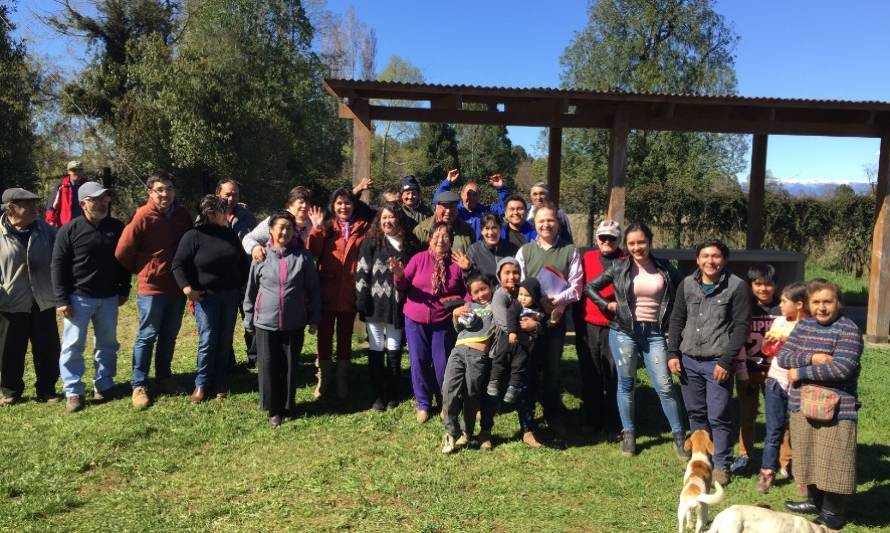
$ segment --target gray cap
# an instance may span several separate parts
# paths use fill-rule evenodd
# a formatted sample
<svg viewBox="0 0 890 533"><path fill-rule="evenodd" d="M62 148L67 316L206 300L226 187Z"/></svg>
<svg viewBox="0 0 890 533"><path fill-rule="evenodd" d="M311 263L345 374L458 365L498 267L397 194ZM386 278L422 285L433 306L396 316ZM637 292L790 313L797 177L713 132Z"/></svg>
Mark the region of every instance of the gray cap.
<svg viewBox="0 0 890 533"><path fill-rule="evenodd" d="M496 269L496 275L499 279L500 272L503 266L508 265L506 264L511 264L517 267L517 268L521 268L519 262L515 257L511 256L506 256L508 257L504 257L498 261Z"/></svg>
<svg viewBox="0 0 890 533"><path fill-rule="evenodd" d="M458 194L452 191L441 191L436 194L434 200L434 204L457 203L461 200Z"/></svg>
<svg viewBox="0 0 890 533"><path fill-rule="evenodd" d="M102 184L94 181L90 181L82 184L78 188L78 201L81 202L87 199L97 198L108 191Z"/></svg>
<svg viewBox="0 0 890 533"><path fill-rule="evenodd" d="M69 161L66 167L67 170L82 170L82 164L81 162L76 160L71 160L73 161Z"/></svg>
<svg viewBox="0 0 890 533"><path fill-rule="evenodd" d="M39 196L22 188L9 188L4 191L2 195L2 203L4 204L21 200L34 200L39 199Z"/></svg>

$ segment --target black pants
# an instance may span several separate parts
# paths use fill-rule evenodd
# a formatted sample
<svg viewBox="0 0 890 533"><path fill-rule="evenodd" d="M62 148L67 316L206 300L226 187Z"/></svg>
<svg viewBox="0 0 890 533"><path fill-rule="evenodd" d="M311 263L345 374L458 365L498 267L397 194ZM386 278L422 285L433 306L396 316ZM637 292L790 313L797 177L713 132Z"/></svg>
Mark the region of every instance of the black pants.
<svg viewBox="0 0 890 533"><path fill-rule="evenodd" d="M528 381L531 389L531 398L539 397L543 407L544 416L548 423L552 425L561 421L564 413L564 406L562 402L561 362L564 342L566 334L566 323L564 318L557 325L544 327L535 340L530 357L531 362L529 370L532 376ZM539 370L543 374L540 391L538 388L536 375Z"/></svg>
<svg viewBox="0 0 890 533"><path fill-rule="evenodd" d="M257 360L258 380L260 399L260 408L269 412L270 416L281 415L293 411L296 405L295 396L297 385L297 375L298 359L303 347L304 333L303 329L291 331L272 331L256 328L254 338L256 343L258 355Z"/></svg>
<svg viewBox="0 0 890 533"><path fill-rule="evenodd" d="M248 363L256 364L257 360L257 348L254 334L250 333L246 329L243 336L247 352ZM229 368L234 369L237 365L237 360L233 346L227 347L228 354ZM243 320L244 315L243 306L239 304L239 314ZM242 297L241 301L243 301L243 290L242 293Z"/></svg>
<svg viewBox="0 0 890 533"><path fill-rule="evenodd" d="M617 379L615 363L608 344L609 330L608 326L599 326L583 322L576 322L576 346L582 385L581 397L583 402L585 415L589 424L596 430L619 431L621 427L617 406Z"/></svg>
<svg viewBox="0 0 890 533"><path fill-rule="evenodd" d="M529 349L519 343L509 346L507 333L498 332L496 341L493 346L491 373L487 393L491 395L502 395L508 385L519 389L524 382Z"/></svg>
<svg viewBox="0 0 890 533"><path fill-rule="evenodd" d="M0 387L5 396L21 397L25 389L23 380L26 352L30 340L36 377L36 393L40 396L47 396L55 393L55 387L59 377L60 339L55 318L55 307L41 312L35 303L30 312L16 313L2 313L8 324L5 338L3 342L2 365L0 365Z"/></svg>

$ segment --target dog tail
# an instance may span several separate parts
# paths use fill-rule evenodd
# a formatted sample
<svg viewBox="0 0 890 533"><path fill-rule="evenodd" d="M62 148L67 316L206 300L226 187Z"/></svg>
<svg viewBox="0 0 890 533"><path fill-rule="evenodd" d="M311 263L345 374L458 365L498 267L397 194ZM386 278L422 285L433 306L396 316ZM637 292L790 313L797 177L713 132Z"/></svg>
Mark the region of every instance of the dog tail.
<svg viewBox="0 0 890 533"><path fill-rule="evenodd" d="M724 492L722 486L718 482L714 482L715 493L711 494L701 494L697 497L697 501L710 505L714 505L722 501L724 497Z"/></svg>

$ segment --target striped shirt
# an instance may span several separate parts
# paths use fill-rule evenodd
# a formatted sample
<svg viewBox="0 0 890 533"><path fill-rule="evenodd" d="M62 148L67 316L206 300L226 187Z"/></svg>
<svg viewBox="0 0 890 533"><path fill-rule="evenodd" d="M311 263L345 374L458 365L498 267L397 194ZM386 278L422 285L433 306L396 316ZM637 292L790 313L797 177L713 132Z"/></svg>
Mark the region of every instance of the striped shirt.
<svg viewBox="0 0 890 533"><path fill-rule="evenodd" d="M863 349L862 335L857 326L850 320L844 317L840 317L831 324L822 325L812 318L799 322L777 355L777 362L784 368L797 368L800 382L791 389L789 399L789 410L795 412L800 410L800 385L815 384L829 388L841 395L837 420L857 420L857 383L860 370L860 360ZM831 363L816 365L811 364L812 355L816 353L825 353L834 357Z"/></svg>

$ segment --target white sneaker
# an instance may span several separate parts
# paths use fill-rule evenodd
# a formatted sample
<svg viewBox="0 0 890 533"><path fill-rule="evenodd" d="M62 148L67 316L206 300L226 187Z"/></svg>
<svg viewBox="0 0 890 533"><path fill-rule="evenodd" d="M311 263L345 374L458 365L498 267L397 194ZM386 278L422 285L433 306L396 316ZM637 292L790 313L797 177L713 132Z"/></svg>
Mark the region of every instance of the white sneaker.
<svg viewBox="0 0 890 533"><path fill-rule="evenodd" d="M455 444L455 440L453 436L447 433L443 436L442 443L442 454L450 454L454 452L456 447Z"/></svg>

